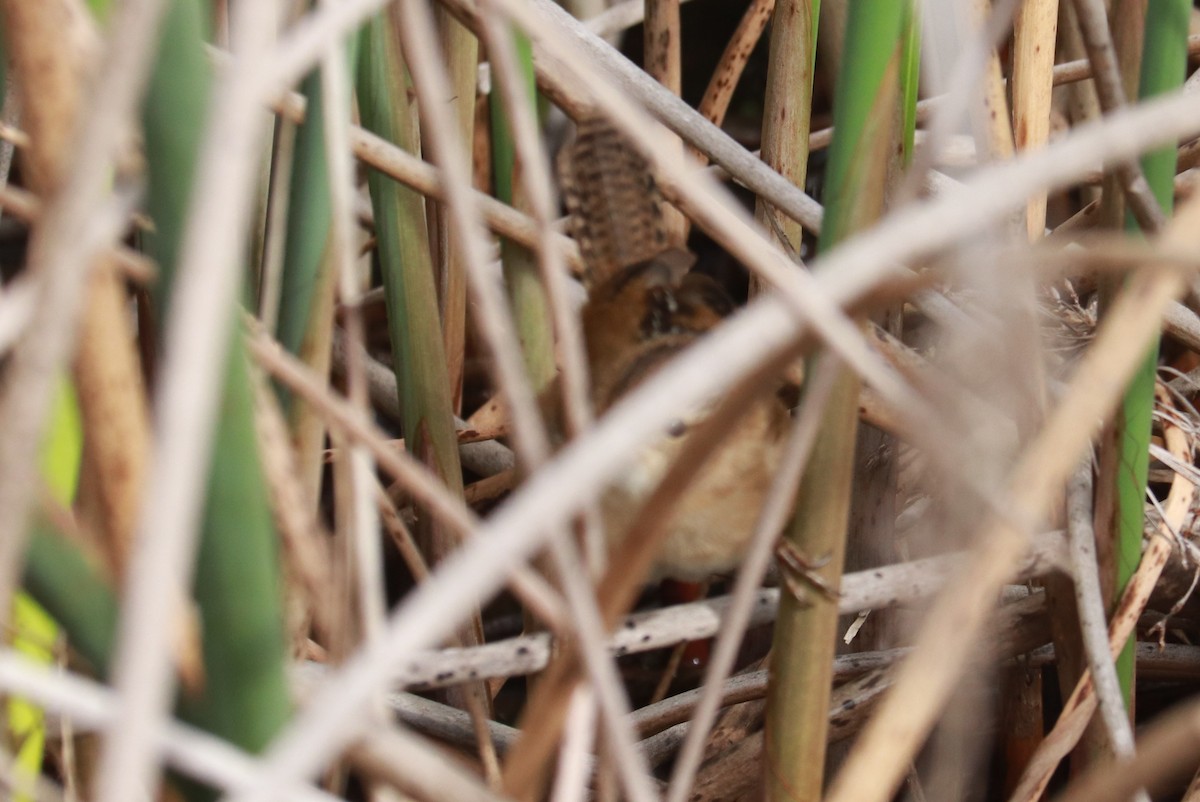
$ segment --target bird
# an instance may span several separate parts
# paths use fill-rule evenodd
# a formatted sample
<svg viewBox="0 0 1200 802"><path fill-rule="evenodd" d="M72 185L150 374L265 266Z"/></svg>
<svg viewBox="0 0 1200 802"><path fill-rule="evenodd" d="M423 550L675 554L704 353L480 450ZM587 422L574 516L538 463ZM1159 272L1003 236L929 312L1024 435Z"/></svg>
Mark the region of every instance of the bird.
<svg viewBox="0 0 1200 802"><path fill-rule="evenodd" d="M736 307L717 281L693 269L696 257L676 242L664 222L663 199L645 159L607 119L597 113L579 119L575 139L560 153L559 170L572 233L579 243L584 265L583 279L588 295L580 313L595 412L600 415L668 362L720 324ZM665 542L655 559L652 578L699 582L733 571L743 558L781 455L790 412L778 394L760 394L745 405L727 436L702 465L670 516ZM611 551L627 536L640 508L666 474L713 405L692 410L670 423L601 496L600 508Z"/></svg>

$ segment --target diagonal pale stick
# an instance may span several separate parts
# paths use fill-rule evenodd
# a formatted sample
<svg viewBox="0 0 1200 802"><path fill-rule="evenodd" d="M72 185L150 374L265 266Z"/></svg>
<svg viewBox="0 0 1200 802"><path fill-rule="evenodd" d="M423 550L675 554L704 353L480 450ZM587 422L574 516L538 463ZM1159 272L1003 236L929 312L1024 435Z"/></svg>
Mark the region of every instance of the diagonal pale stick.
<svg viewBox="0 0 1200 802"><path fill-rule="evenodd" d="M1015 561L1029 544L1028 532L995 521L983 531L977 556L932 609L919 634L914 654L902 669L894 689L862 735L832 787L829 802L869 802L886 799L895 790L969 663L973 646ZM1095 341L1041 434L1028 448L1011 476L1012 519L1026 521L1026 527L1045 516L1084 447L1105 418L1111 414L1126 384L1159 328L1164 310L1184 289L1184 277L1177 271L1165 269L1135 275L1115 302L1110 316L1097 332ZM1200 245L1200 198L1192 198L1167 228L1161 241L1170 248Z"/></svg>

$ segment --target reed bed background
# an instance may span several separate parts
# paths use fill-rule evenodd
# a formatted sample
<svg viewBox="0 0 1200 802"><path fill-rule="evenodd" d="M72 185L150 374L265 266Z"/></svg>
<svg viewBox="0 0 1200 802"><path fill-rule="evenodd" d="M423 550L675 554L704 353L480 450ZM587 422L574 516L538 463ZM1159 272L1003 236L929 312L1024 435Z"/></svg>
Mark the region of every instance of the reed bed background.
<svg viewBox="0 0 1200 802"><path fill-rule="evenodd" d="M8 622L0 663L5 728L0 779L8 799L584 800L1200 799L1200 708L1188 698L1199 675L1194 525L1200 358L1197 12L1187 0L817 0L681 1L383 0L0 0L6 79L0 135L0 371L0 618ZM739 311L597 418L592 409L579 318L581 253L562 225L556 154L580 114L605 114L642 153L671 208L665 222L739 298ZM743 568L687 603L645 586L652 538L704 456L720 447L741 402L804 367L784 456ZM687 408L719 399L711 422L638 516L646 539L607 567L596 507L604 488Z"/></svg>

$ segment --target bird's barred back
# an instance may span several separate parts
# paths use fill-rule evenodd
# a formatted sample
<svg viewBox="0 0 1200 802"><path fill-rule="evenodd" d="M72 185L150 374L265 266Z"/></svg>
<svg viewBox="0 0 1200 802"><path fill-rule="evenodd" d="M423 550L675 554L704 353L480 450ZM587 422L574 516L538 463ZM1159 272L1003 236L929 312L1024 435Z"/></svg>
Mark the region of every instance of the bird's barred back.
<svg viewBox="0 0 1200 802"><path fill-rule="evenodd" d="M562 152L560 170L572 232L579 243L585 265L585 284L594 287L623 269L658 256L670 246L663 215L663 201L646 162L641 155L611 123L599 116L591 116L579 122L575 140Z"/></svg>

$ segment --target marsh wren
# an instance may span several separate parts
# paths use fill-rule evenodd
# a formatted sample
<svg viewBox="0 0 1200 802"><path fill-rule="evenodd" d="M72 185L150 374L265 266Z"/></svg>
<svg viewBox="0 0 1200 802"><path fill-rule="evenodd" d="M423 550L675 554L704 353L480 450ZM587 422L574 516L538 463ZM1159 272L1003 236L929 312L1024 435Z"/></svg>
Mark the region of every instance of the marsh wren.
<svg viewBox="0 0 1200 802"><path fill-rule="evenodd" d="M606 120L592 116L580 121L576 137L559 159L574 234L583 252L588 299L581 313L595 412L602 415L618 399L707 332L734 309L727 293L707 275L689 271L696 258L673 242L663 223L662 200L645 161ZM669 534L655 565L655 577L699 581L729 571L740 563L780 458L788 414L783 402L773 394L756 398L743 409L731 432L701 468L670 518ZM639 509L672 465L706 410L700 409L673 422L661 436L639 454L634 465L608 489L600 502L610 548L625 537Z"/></svg>

